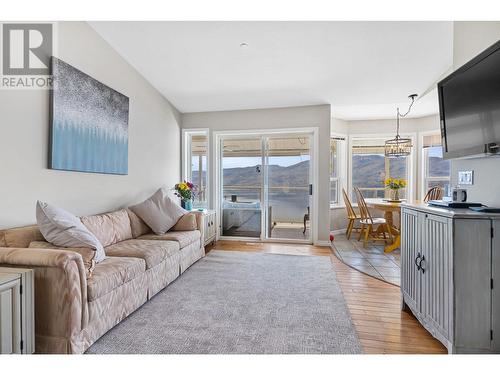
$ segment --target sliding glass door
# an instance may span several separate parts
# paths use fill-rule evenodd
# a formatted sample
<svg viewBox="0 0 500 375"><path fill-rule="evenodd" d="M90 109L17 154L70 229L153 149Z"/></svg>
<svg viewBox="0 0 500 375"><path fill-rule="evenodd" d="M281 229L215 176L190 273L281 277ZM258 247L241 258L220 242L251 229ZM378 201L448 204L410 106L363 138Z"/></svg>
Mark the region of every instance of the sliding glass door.
<svg viewBox="0 0 500 375"><path fill-rule="evenodd" d="M309 240L310 236L310 223L311 197L310 193L311 181L310 154L310 135L269 136L265 140L265 160L266 168L265 201L267 208L267 224L266 239L286 239Z"/></svg>
<svg viewBox="0 0 500 375"><path fill-rule="evenodd" d="M223 236L261 238L262 225L263 169L262 141L261 137L249 137L241 138L230 137L222 139L221 148L222 152L221 169L222 173L221 210L222 214L221 229Z"/></svg>
<svg viewBox="0 0 500 375"><path fill-rule="evenodd" d="M221 140L220 166L221 174L220 192L221 236L243 238L257 238L263 240L292 240L302 242L310 242L311 238L312 198L311 135L307 133L299 134L287 134L256 136L224 136Z"/></svg>

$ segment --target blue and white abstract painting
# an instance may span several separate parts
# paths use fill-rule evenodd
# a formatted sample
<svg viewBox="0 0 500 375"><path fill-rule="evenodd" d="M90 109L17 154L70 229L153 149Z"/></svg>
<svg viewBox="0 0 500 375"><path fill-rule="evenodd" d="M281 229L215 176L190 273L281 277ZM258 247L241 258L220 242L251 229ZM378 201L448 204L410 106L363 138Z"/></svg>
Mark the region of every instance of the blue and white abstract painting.
<svg viewBox="0 0 500 375"><path fill-rule="evenodd" d="M76 171L112 174L128 174L128 132L129 98L105 85L59 59L52 57L53 90L51 104L51 142L49 162L49 169Z"/></svg>

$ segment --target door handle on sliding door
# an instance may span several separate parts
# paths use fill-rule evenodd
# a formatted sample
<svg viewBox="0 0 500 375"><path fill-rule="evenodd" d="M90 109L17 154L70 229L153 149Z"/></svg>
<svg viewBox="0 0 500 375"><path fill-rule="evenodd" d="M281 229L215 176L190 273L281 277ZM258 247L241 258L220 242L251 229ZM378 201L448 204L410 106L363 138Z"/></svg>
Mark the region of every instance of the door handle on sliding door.
<svg viewBox="0 0 500 375"><path fill-rule="evenodd" d="M312 197L313 193L313 185L311 184L309 184L309 195L311 195Z"/></svg>

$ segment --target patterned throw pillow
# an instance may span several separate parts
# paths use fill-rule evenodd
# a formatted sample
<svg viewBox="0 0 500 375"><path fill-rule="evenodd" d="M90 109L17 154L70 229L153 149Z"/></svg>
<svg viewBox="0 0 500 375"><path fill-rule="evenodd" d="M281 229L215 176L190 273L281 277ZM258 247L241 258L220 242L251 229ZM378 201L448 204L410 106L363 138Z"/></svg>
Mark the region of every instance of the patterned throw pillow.
<svg viewBox="0 0 500 375"><path fill-rule="evenodd" d="M155 194L143 202L129 208L138 216L152 229L155 234L160 235L164 234L177 223L180 218L188 212L181 207L172 199L168 195L164 189L159 189Z"/></svg>
<svg viewBox="0 0 500 375"><path fill-rule="evenodd" d="M37 201L36 210L36 217L39 230L47 241L57 246L78 248L83 247L92 248L96 250L95 261L97 263L105 259L105 253L102 245L99 241L82 223L78 217L62 209L44 202Z"/></svg>
<svg viewBox="0 0 500 375"><path fill-rule="evenodd" d="M187 213L181 217L171 230L176 231L192 231L197 229L197 224L196 215L193 213L189 212Z"/></svg>

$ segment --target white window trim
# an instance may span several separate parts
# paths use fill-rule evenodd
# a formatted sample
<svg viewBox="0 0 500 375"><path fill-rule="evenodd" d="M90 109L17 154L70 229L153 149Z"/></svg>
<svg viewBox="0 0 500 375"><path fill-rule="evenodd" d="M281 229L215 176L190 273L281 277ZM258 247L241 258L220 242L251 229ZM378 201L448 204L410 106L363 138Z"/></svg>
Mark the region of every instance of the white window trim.
<svg viewBox="0 0 500 375"><path fill-rule="evenodd" d="M414 187L418 177L416 174L417 168L416 164L418 159L419 146L416 142L417 138L417 133L401 133L400 136L412 139L413 150L409 157L410 159L408 163L408 183L407 198L411 201L416 200L416 194L418 189ZM352 155L353 157L352 148L354 139L388 139L394 138L394 133L370 133L368 134L350 134L348 141L348 189L347 191L349 195L353 190L352 182Z"/></svg>
<svg viewBox="0 0 500 375"><path fill-rule="evenodd" d="M419 151L420 169L419 173L420 187L420 195L419 199L423 200L427 192L427 188L426 184L427 178L426 176L427 172L427 160L425 159L424 146L423 148L424 142L424 137L427 136L437 135L441 135L440 130L433 130L429 131L419 132ZM441 181L444 178L430 178L431 181L432 179ZM451 174L449 178L451 185ZM450 168L450 175L451 173L451 166Z"/></svg>
<svg viewBox="0 0 500 375"><path fill-rule="evenodd" d="M302 127L300 128L286 128L264 129L241 130L227 131L213 131L213 144L215 152L214 156L215 164L215 175L213 195L214 206L217 213L216 217L217 223L217 239L221 239L221 227L222 219L221 215L222 209L222 200L218 193L222 185L222 159L221 140L232 135L237 136L246 135L250 136L255 135L272 135L306 133L312 133L313 151L311 154L312 171L313 197L311 211L310 223L312 230L310 241L313 245L318 245L319 221L319 199L318 195L319 169L319 127ZM239 237L235 238L231 237L224 237L224 239L240 241L256 241L275 242L271 239L260 239ZM296 240L279 240L279 242L299 242Z"/></svg>
<svg viewBox="0 0 500 375"><path fill-rule="evenodd" d="M182 180L187 180L189 175L191 174L191 165L190 158L191 152L190 135L207 135L207 140L206 173L207 179L205 188L206 190L205 196L206 204L206 208L210 208L210 140L210 132L209 128L187 128L182 130L181 159L182 167L181 165Z"/></svg>
<svg viewBox="0 0 500 375"><path fill-rule="evenodd" d="M332 132L330 135L330 138L336 137L339 138L344 138L344 141L339 143L340 146L337 152L340 161L338 175L337 180L341 182L338 185L338 201L335 205L330 202L330 209L341 208L345 208L345 203L342 196L341 189L345 189L347 192L347 167L348 163L347 158L347 146L349 142L349 138L347 134L337 133ZM330 176L330 181L332 179Z"/></svg>

